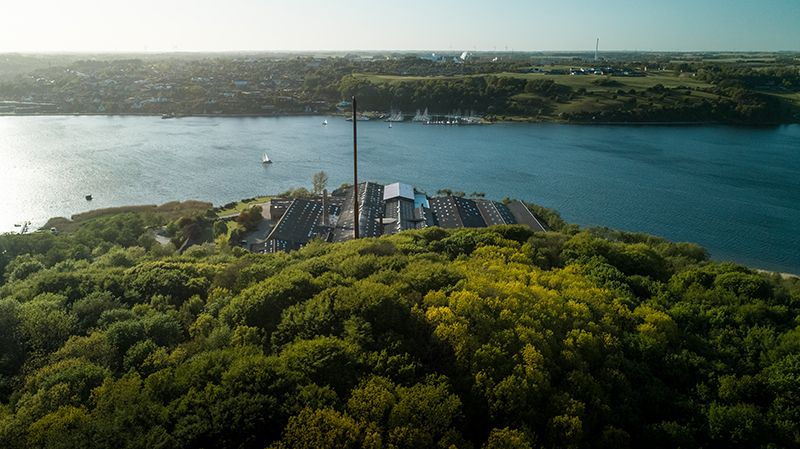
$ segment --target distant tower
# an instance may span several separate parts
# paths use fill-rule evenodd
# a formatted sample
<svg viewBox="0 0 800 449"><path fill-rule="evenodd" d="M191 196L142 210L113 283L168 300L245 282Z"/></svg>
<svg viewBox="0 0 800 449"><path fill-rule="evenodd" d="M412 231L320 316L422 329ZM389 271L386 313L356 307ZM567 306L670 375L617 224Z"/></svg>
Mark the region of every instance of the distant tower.
<svg viewBox="0 0 800 449"><path fill-rule="evenodd" d="M599 36L596 41L596 48L595 52L594 59L596 62L598 60L599 42Z"/></svg>

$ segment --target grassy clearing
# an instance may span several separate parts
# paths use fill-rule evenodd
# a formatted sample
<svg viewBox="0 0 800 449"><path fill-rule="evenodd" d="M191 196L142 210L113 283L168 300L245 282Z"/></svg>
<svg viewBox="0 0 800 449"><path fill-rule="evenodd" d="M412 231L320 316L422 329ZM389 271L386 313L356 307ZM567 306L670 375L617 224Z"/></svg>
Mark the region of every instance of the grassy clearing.
<svg viewBox="0 0 800 449"><path fill-rule="evenodd" d="M227 223L226 240L230 240L232 233L236 230L242 227L242 225L241 225L235 221L229 221Z"/></svg>
<svg viewBox="0 0 800 449"><path fill-rule="evenodd" d="M792 102L796 107L800 107L800 92L785 92L764 91L760 91L760 93L780 98Z"/></svg>
<svg viewBox="0 0 800 449"><path fill-rule="evenodd" d="M189 217L200 214L204 214L212 208L212 204L207 202L195 201L191 200L182 202L171 202L160 205L140 205L98 209L73 215L70 219L62 217L56 217L52 218L44 225L43 229L48 229L54 227L63 232L71 232L77 229L85 223L99 218L126 213L132 213L151 214L155 217L160 218L167 222L176 220L182 217Z"/></svg>
<svg viewBox="0 0 800 449"><path fill-rule="evenodd" d="M227 207L217 212L217 216L220 217L241 213L243 211L254 205L262 204L268 202L273 197L269 196L259 196L252 198L243 200L236 202L233 206Z"/></svg>
<svg viewBox="0 0 800 449"><path fill-rule="evenodd" d="M605 91L621 89L646 89L661 84L668 88L683 86L694 88L708 88L713 86L709 83L699 80L687 74L681 74L669 71L650 73L642 77L609 77L620 85L615 86L599 86L594 82L605 77L592 75L558 75L539 73L521 73L505 72L471 75L443 76L406 76L390 75L356 74L356 77L365 78L374 83L392 83L415 82L430 80L457 80L475 77L488 76L506 77L529 80L538 79L549 79L560 84L569 86L575 89L583 88L593 91Z"/></svg>

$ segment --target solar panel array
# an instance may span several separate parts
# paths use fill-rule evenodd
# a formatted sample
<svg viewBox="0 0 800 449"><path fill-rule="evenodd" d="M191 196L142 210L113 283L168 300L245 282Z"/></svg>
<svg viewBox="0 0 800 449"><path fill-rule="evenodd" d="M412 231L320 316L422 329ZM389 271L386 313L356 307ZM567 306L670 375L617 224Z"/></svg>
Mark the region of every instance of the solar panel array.
<svg viewBox="0 0 800 449"><path fill-rule="evenodd" d="M459 228L464 226L459 215L457 206L451 197L438 197L430 200L431 210L433 214L436 225L445 228Z"/></svg>
<svg viewBox="0 0 800 449"><path fill-rule="evenodd" d="M511 224L516 224L517 221L507 206L501 203L488 200L474 200L484 220L488 226L494 225Z"/></svg>
<svg viewBox="0 0 800 449"><path fill-rule="evenodd" d="M285 251L299 248L312 239L317 236L318 226L322 211L322 206L320 202L303 199L296 199L291 204L283 215L281 219L267 238L268 241L275 241L267 244L268 250L271 245L275 251Z"/></svg>
<svg viewBox="0 0 800 449"><path fill-rule="evenodd" d="M360 237L377 237L383 234L380 224L380 219L384 213L383 190L383 186L379 184L368 182L365 187L359 192L361 197L360 208Z"/></svg>
<svg viewBox="0 0 800 449"><path fill-rule="evenodd" d="M485 227L486 223L483 218L479 210L475 201L459 197L453 197L454 200L458 209L459 214L464 227L472 228L473 227Z"/></svg>
<svg viewBox="0 0 800 449"><path fill-rule="evenodd" d="M379 218L383 216L384 212L385 204L383 200L383 185L371 182L359 183L359 233L360 237L376 237L382 235ZM333 241L339 242L349 240L353 238L353 223L354 219L353 215L353 188L348 188L345 201L342 207L338 222L333 233Z"/></svg>

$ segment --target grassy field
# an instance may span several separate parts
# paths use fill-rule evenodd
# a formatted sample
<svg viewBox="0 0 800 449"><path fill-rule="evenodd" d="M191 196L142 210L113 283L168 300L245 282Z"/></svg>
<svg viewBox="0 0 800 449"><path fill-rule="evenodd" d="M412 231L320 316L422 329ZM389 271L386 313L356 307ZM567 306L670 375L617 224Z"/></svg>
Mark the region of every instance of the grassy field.
<svg viewBox="0 0 800 449"><path fill-rule="evenodd" d="M253 198L239 201L235 203L235 205L228 207L217 212L217 217L222 217L234 214L237 214L254 205L262 204L269 201L271 198L271 196L259 196Z"/></svg>
<svg viewBox="0 0 800 449"><path fill-rule="evenodd" d="M182 202L171 202L160 205L143 205L98 209L74 215L69 219L62 217L55 217L50 219L43 227L43 229L49 229L54 227L61 232L71 232L77 229L85 223L98 218L130 212L149 214L161 219L165 222L170 222L182 217L190 217L199 214L204 214L212 208L212 204L207 202L195 201L186 201Z"/></svg>
<svg viewBox="0 0 800 449"><path fill-rule="evenodd" d="M709 83L699 80L691 76L668 71L650 73L642 77L629 77L615 76L609 78L621 85L611 87L599 86L594 82L605 77L592 75L559 75L540 73L524 73L502 72L489 74L446 76L430 76L432 77L362 74L357 74L353 76L365 78L375 83L391 83L414 82L429 80L455 80L473 77L490 76L505 77L529 80L536 79L550 79L560 84L569 86L575 89L584 88L588 90L600 91L612 89L645 89L660 84L668 88L683 86L694 88L708 88L713 86Z"/></svg>

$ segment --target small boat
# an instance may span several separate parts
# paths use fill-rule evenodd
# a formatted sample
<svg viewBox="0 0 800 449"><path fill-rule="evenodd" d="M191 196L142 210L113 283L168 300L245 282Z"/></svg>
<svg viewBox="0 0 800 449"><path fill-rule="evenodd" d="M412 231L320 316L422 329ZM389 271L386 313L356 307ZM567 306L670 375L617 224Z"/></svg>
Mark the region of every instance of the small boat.
<svg viewBox="0 0 800 449"><path fill-rule="evenodd" d="M90 194L86 195L85 196L85 200L87 201L91 201L93 200L93 196Z"/></svg>
<svg viewBox="0 0 800 449"><path fill-rule="evenodd" d="M161 118L164 119L171 119L176 117L176 115L172 113L164 113L166 114L162 114Z"/></svg>
<svg viewBox="0 0 800 449"><path fill-rule="evenodd" d="M328 124L328 123L327 119L326 119L322 121L322 125L325 126L329 125Z"/></svg>
<svg viewBox="0 0 800 449"><path fill-rule="evenodd" d="M389 123L388 126L388 128L392 128L392 123Z"/></svg>
<svg viewBox="0 0 800 449"><path fill-rule="evenodd" d="M272 162L265 151L262 156L262 164L268 164L272 163Z"/></svg>

